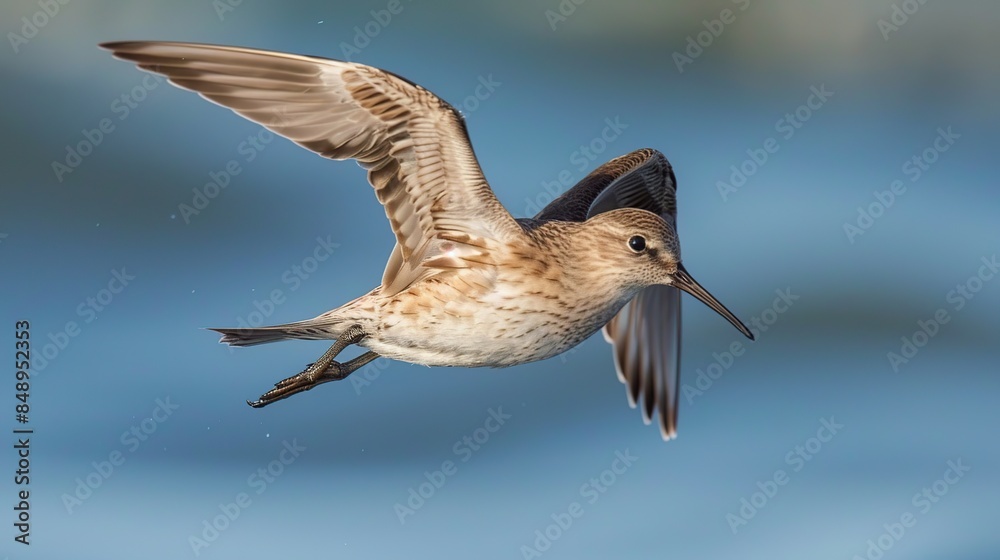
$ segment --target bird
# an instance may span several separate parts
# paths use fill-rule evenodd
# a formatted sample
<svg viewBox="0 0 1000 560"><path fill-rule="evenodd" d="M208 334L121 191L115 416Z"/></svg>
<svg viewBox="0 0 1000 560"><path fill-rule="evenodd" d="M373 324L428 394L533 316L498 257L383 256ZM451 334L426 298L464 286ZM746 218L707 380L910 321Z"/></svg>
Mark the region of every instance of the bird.
<svg viewBox="0 0 1000 560"><path fill-rule="evenodd" d="M299 373L281 380L249 405L257 409L331 381L341 380L379 356L420 365L503 368L551 358L574 347L600 330L612 347L614 367L633 408L640 405L646 425L657 415L663 440L676 438L680 368L681 290L708 305L752 341L754 333L691 276L682 263L676 223L676 178L669 160L658 150L644 147L606 162L556 198L532 218L514 218L497 199L478 164L462 113L428 90L394 73L355 62L232 46L158 41L120 41L100 44L115 57L167 78L173 85L192 91L328 159L354 160L363 167L396 237L379 285L352 301L307 320L257 328L217 328L221 344L248 346L290 339L334 340L326 353ZM335 360L349 346L363 347L365 353L341 363Z"/></svg>

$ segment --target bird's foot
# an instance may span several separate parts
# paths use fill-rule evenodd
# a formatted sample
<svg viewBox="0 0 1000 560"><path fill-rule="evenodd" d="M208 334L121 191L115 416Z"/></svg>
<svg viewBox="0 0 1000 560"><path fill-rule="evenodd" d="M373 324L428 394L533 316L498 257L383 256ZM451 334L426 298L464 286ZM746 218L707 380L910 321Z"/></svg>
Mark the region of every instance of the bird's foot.
<svg viewBox="0 0 1000 560"><path fill-rule="evenodd" d="M337 362L332 359L340 350L336 345L315 363L309 365L300 373L282 380L275 384L274 388L264 394L256 401L246 401L249 406L256 408L260 408L277 401L284 399L301 392L309 390L318 385L332 381L342 380L358 369L379 357L375 352L369 351L344 363Z"/></svg>
<svg viewBox="0 0 1000 560"><path fill-rule="evenodd" d="M310 390L314 387L327 382L334 381L344 378L342 364L335 361L330 361L326 368L321 371L313 364L309 364L306 369L299 373L275 383L274 388L265 393L256 401L246 401L249 406L256 408L263 407L301 392Z"/></svg>

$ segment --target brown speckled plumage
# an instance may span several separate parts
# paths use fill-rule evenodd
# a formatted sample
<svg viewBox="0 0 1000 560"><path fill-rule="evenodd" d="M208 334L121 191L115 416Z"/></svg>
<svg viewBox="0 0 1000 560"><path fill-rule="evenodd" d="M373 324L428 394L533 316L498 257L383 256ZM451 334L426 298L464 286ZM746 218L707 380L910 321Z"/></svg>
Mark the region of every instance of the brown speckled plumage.
<svg viewBox="0 0 1000 560"><path fill-rule="evenodd" d="M224 342L240 347L286 339L335 339L332 348L300 374L284 379L251 406L262 406L347 375L379 355L419 364L442 366L507 367L547 358L568 350L603 327L606 338L613 344L616 368L633 405L641 401L647 423L658 410L663 438L676 435L680 318L679 287L706 302L749 336L747 328L690 278L682 266L676 228L676 181L668 160L655 149L642 149L606 162L532 218L514 219L496 198L479 168L460 113L429 91L394 74L356 63L234 47L164 42L122 42L102 45L113 53L231 110L329 159L356 159L368 172L368 178L397 238L379 286L354 301L306 321L252 329L218 329ZM342 364L333 359L351 343L370 349L368 353Z"/></svg>

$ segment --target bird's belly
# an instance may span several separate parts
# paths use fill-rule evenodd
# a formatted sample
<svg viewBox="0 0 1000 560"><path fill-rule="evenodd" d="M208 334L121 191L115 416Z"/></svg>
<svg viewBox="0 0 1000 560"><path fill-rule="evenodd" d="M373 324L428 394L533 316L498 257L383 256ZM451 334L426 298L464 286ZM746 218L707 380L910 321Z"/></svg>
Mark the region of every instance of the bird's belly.
<svg viewBox="0 0 1000 560"><path fill-rule="evenodd" d="M362 344L382 356L428 366L487 367L506 367L544 359L560 354L584 340L602 326L613 313L606 310L580 314L579 310L568 309L557 301L542 294L518 294L515 298L496 290L473 300L462 298L442 299L407 313L390 307L382 317L382 328L379 335L365 340Z"/></svg>

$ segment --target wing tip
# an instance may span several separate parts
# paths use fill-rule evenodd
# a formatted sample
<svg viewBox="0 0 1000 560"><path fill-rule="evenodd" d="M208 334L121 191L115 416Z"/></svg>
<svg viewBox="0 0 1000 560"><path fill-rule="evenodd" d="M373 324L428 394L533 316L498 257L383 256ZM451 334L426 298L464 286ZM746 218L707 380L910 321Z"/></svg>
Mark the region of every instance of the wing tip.
<svg viewBox="0 0 1000 560"><path fill-rule="evenodd" d="M663 441L667 442L677 438L677 411L676 407L670 410L659 410L658 412L660 416L660 431Z"/></svg>

